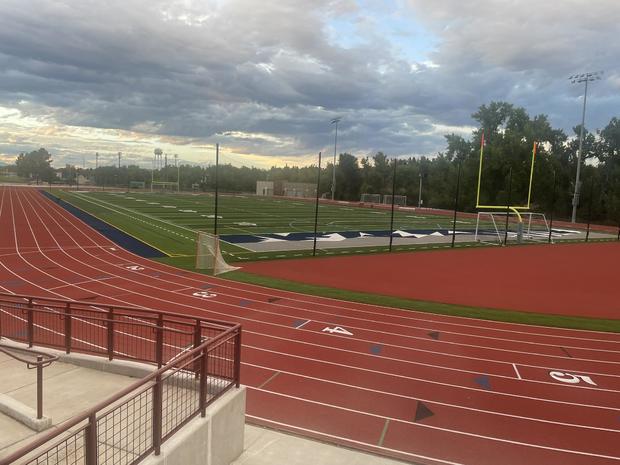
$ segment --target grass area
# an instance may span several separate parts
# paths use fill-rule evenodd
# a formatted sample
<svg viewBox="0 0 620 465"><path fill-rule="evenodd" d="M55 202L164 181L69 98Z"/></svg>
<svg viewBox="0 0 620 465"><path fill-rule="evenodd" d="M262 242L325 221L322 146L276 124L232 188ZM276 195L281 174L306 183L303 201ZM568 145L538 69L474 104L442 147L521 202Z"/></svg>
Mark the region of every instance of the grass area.
<svg viewBox="0 0 620 465"><path fill-rule="evenodd" d="M588 330L614 332L620 332L620 320L599 319L535 313L455 305L434 302L405 299L389 296L370 294L288 281L246 273L241 271L233 271L222 276L228 279L235 281L290 291L337 299L419 311L423 312L472 318L544 326Z"/></svg>
<svg viewBox="0 0 620 465"><path fill-rule="evenodd" d="M52 193L80 208L171 255L191 255L195 253L195 239L197 231L213 232L214 223L214 197L207 194L175 194L100 192L78 192L53 189ZM218 234L223 235L248 235L303 232L310 233L314 230L315 205L311 201L237 195L224 195L219 198L218 213ZM347 231L390 231L390 211L385 209L367 208L349 205L320 205L318 227L320 233L329 233ZM440 215L422 214L410 210L395 212L394 230L431 230L452 228L452 217ZM230 243L222 242L222 248L227 260L308 256L308 252L302 250L269 252L253 252ZM475 229L475 218L462 218L458 220L458 228ZM384 251L385 246L355 247L356 252L366 253L371 250ZM322 250L319 254L352 253L352 248L334 250ZM400 250L412 250L419 247L410 245L394 247Z"/></svg>
<svg viewBox="0 0 620 465"><path fill-rule="evenodd" d="M5 183L12 184L17 183L22 184L27 183L30 181L28 179L19 177L13 176L0 175L0 183Z"/></svg>

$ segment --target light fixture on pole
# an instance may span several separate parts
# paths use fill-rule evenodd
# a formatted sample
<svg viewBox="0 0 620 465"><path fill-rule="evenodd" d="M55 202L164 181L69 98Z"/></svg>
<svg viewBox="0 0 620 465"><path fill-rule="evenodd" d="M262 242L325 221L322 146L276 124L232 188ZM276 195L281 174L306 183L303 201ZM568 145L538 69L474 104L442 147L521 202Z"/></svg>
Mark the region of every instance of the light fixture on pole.
<svg viewBox="0 0 620 465"><path fill-rule="evenodd" d="M581 125L580 129L579 146L577 164L575 187L572 204L573 206L571 219L572 223L576 223L576 216L580 195L580 175L584 132L586 105L587 100L588 84L589 82L602 79L600 78L604 71L599 71L595 72L590 72L582 74L577 74L569 77L570 83L585 83Z"/></svg>
<svg viewBox="0 0 620 465"><path fill-rule="evenodd" d="M332 202L335 198L336 176L336 164L337 146L338 124L342 119L339 117L331 120L330 124L335 124L335 135L334 150L333 171L333 175L331 192L331 196Z"/></svg>

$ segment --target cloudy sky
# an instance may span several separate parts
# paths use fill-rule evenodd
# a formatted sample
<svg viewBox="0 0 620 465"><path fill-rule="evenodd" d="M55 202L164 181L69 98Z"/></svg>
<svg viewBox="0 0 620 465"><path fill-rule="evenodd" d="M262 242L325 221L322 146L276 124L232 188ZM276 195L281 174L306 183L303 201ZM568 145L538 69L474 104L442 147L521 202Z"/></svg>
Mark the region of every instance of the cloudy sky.
<svg viewBox="0 0 620 465"><path fill-rule="evenodd" d="M338 149L362 156L381 150L391 156L431 155L444 148L443 134L454 132L467 136L472 130L471 114L482 104L501 99L526 108L532 114L546 113L554 126L570 131L580 121L583 86L571 85L567 76L577 72L605 70L602 80L593 84L588 97L587 128L603 128L612 116L620 116L620 37L620 2L616 0L96 0L1 0L0 5L0 160L12 160L17 153L44 146L53 154L55 166L67 163L94 165L95 151L105 164L122 151L124 160L149 165L156 146L186 162L212 163L214 143L222 144L223 160L239 165L306 164L315 162L318 151L333 153L333 118L340 117Z"/></svg>

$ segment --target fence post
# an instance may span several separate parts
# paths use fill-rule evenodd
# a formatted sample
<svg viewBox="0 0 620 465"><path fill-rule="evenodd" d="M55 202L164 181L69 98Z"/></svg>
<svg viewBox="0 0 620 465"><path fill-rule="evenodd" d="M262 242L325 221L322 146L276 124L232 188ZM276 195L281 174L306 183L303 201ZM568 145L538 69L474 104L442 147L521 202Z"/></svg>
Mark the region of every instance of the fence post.
<svg viewBox="0 0 620 465"><path fill-rule="evenodd" d="M108 352L108 357L110 361L114 358L114 318L113 307L109 307L107 317L107 330Z"/></svg>
<svg viewBox="0 0 620 465"><path fill-rule="evenodd" d="M235 356L234 375L236 387L239 388L240 384L240 380L241 360L240 362L241 354L241 327L239 327L237 333L235 337Z"/></svg>
<svg viewBox="0 0 620 465"><path fill-rule="evenodd" d="M69 301L67 302L65 310L65 350L68 355L71 351L72 329L72 321L71 312L72 312Z"/></svg>
<svg viewBox="0 0 620 465"><path fill-rule="evenodd" d="M201 323L200 319L196 319L194 329L194 335L193 348L195 349L200 346L202 341L201 336ZM194 363L194 367L196 378L198 378L200 373L201 367L201 361L197 361Z"/></svg>
<svg viewBox="0 0 620 465"><path fill-rule="evenodd" d="M155 384L153 387L153 414L152 431L154 455L160 455L162 435L162 382L161 375L158 375L155 380Z"/></svg>
<svg viewBox="0 0 620 465"><path fill-rule="evenodd" d="M42 391L43 377L43 369L42 365L43 357L42 355L37 355L37 419L41 419L42 417L43 389Z"/></svg>
<svg viewBox="0 0 620 465"><path fill-rule="evenodd" d="M84 432L85 448L85 461L86 465L97 465L98 454L97 447L97 425L96 414L92 413L89 417L89 421L86 427Z"/></svg>
<svg viewBox="0 0 620 465"><path fill-rule="evenodd" d="M159 368L161 368L163 364L163 316L160 312L157 319L157 323L155 343L156 345L155 350L156 362Z"/></svg>
<svg viewBox="0 0 620 465"><path fill-rule="evenodd" d="M204 347L200 361L200 387L199 402L201 417L206 417L207 382L208 356L208 351Z"/></svg>
<svg viewBox="0 0 620 465"><path fill-rule="evenodd" d="M32 298L28 299L27 322L27 331L28 347L33 347L34 328L34 324L33 320L34 316Z"/></svg>

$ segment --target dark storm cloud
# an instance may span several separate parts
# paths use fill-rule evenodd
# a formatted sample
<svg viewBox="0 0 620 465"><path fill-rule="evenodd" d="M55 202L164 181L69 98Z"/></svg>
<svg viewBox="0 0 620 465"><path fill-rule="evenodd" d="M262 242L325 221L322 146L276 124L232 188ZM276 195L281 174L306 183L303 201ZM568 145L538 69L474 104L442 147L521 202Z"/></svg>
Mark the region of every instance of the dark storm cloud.
<svg viewBox="0 0 620 465"><path fill-rule="evenodd" d="M365 26L365 39L347 49L333 41L327 32L329 21L342 15L363 20L365 13L354 1L300 0L257 2L253 0L205 1L81 1L5 0L0 5L0 105L20 108L25 115L51 114L58 122L75 126L130 129L157 134L226 141L241 151L274 155L303 155L328 147L333 136L329 120L341 115L341 149L361 154L379 150L394 154L430 154L443 148L442 132L435 125L455 126L472 125L470 114L480 105L491 100L507 100L526 107L532 113L548 113L556 126L570 128L579 117L579 88L570 86L566 78L572 72L606 68L610 78L597 84L590 101L591 128L603 126L618 108L618 80L612 80L620 45L614 40L620 8L615 2L578 0L539 2L528 0L517 2L490 0L432 2L413 0L399 13L410 16L433 32L437 40L427 63L414 63L399 54L390 39Z"/></svg>

